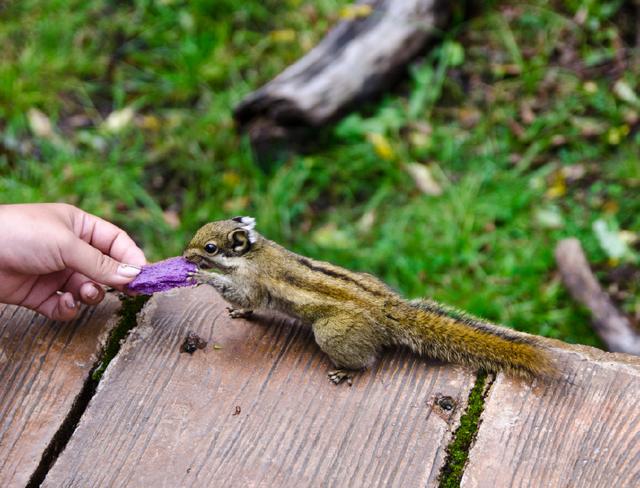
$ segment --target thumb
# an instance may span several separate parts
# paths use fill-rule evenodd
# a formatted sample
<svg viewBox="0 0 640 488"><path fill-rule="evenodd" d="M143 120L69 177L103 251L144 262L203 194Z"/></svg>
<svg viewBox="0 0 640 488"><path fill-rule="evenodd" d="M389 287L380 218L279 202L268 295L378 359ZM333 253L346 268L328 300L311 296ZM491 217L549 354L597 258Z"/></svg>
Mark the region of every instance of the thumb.
<svg viewBox="0 0 640 488"><path fill-rule="evenodd" d="M62 258L66 266L82 274L99 283L110 286L118 287L126 284L132 281L140 272L140 267L120 262L104 254L99 250L81 239L74 236L74 239L62 249Z"/></svg>

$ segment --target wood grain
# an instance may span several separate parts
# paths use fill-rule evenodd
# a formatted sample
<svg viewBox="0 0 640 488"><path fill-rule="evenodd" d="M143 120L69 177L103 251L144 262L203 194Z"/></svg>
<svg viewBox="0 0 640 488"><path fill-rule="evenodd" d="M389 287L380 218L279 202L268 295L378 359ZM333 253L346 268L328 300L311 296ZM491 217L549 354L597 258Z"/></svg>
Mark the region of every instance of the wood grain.
<svg viewBox="0 0 640 488"><path fill-rule="evenodd" d="M100 306L93 308L84 308L77 319L66 323L52 322L33 312L14 306L0 305L0 487L25 486L38 465L47 446L65 418L96 360L108 332L115 323L115 315L119 307L119 300L109 295Z"/></svg>
<svg viewBox="0 0 640 488"><path fill-rule="evenodd" d="M156 487L197 486L435 486L448 441L473 384L473 375L463 369L425 361L406 353L387 354L373 370L356 378L353 387L332 385L325 375L330 365L312 340L311 332L288 319L273 319L269 322L228 319L223 301L208 287L170 292L153 298L144 309L138 325L108 369L90 405L68 445L46 479L43 486L152 486ZM178 351L190 329L209 343L191 355ZM451 412L440 409L437 399L441 396L451 396L458 406Z"/></svg>
<svg viewBox="0 0 640 488"><path fill-rule="evenodd" d="M635 487L640 486L640 361L634 356L606 353L590 347L564 346L555 349L566 375L565 381L531 387L499 375L491 389L486 402L476 443L472 448L461 486L466 487Z"/></svg>

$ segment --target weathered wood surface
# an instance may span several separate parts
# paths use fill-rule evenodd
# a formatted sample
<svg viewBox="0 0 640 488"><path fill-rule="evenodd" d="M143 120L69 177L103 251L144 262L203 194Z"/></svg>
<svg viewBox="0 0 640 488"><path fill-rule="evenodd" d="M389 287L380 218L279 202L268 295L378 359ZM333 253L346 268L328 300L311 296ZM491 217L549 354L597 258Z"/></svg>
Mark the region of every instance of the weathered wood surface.
<svg viewBox="0 0 640 488"><path fill-rule="evenodd" d="M33 312L13 306L0 305L0 487L24 486L28 482L39 463L45 450L64 420L96 361L108 332L115 323L115 315L119 307L119 301L112 296L108 296L102 304L94 308L85 308L76 320L66 323L52 322Z"/></svg>
<svg viewBox="0 0 640 488"><path fill-rule="evenodd" d="M566 382L533 386L511 380L502 375L498 376L488 395L476 443L472 448L461 486L469 488L482 487L640 487L640 358L619 354L613 354L586 347L559 346L558 353L563 359L568 378Z"/></svg>
<svg viewBox="0 0 640 488"><path fill-rule="evenodd" d="M434 486L453 430L466 401L475 376L466 370L425 361L407 353L387 354L373 371L355 378L353 387L332 385L325 376L330 365L313 341L310 332L286 319L275 319L270 323L228 319L223 301L208 286L155 296L144 309L140 321L109 368L71 440L46 478L44 487L181 486ZM178 351L190 329L209 343L191 355ZM453 412L441 408L437 399L449 395L457 405Z"/></svg>
<svg viewBox="0 0 640 488"><path fill-rule="evenodd" d="M235 117L241 126L247 128L254 145L276 139L295 138L300 126L317 127L335 119L353 106L378 94L397 78L407 63L422 50L427 42L439 34L450 9L450 4L436 0L371 0L357 3L354 7L355 18L338 23L317 46L271 81L245 98L235 109Z"/></svg>

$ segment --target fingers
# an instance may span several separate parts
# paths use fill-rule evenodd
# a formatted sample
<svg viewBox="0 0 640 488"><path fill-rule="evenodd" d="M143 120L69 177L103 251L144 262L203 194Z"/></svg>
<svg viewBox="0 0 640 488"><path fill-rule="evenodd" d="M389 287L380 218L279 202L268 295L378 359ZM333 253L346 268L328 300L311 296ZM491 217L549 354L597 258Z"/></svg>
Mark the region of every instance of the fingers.
<svg viewBox="0 0 640 488"><path fill-rule="evenodd" d="M68 292L60 294L55 293L39 305L35 310L53 320L66 321L73 319L78 314L78 306L72 294Z"/></svg>
<svg viewBox="0 0 640 488"><path fill-rule="evenodd" d="M72 293L76 301L80 301L89 305L95 305L99 303L104 299L105 291L103 287L90 280L88 277L80 273L74 272L69 278L62 290Z"/></svg>
<svg viewBox="0 0 640 488"><path fill-rule="evenodd" d="M82 227L80 230L80 236L103 253L121 262L138 266L146 265L146 259L143 252L125 231L113 224L93 215L83 212L82 219Z"/></svg>
<svg viewBox="0 0 640 488"><path fill-rule="evenodd" d="M89 305L95 305L99 303L104 299L105 295L104 289L95 283L91 282L86 282L81 285L79 292L79 297L82 302Z"/></svg>
<svg viewBox="0 0 640 488"><path fill-rule="evenodd" d="M74 235L70 236L60 250L64 262L66 266L86 276L96 282L116 287L120 287L130 282L136 276L140 273L140 268L136 266L119 262L111 257L104 254L97 248Z"/></svg>

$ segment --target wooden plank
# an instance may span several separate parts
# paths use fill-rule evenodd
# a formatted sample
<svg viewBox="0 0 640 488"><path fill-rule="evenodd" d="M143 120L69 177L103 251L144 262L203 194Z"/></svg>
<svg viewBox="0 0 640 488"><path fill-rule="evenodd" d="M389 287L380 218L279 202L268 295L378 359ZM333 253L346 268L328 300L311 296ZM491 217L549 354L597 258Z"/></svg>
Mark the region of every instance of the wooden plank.
<svg viewBox="0 0 640 488"><path fill-rule="evenodd" d="M330 364L314 343L310 331L287 319L249 322L227 318L226 305L209 286L172 292L152 298L143 311L141 320L107 371L91 403L67 447L45 480L44 486L108 487L113 486L340 486L435 486L445 449L475 378L464 369L428 362L405 353L387 354L374 370L356 378L353 387L332 385L325 375ZM190 329L209 343L191 355L178 351ZM451 413L437 406L439 396L451 396L458 405Z"/></svg>
<svg viewBox="0 0 640 488"><path fill-rule="evenodd" d="M52 322L31 311L13 306L0 305L0 487L24 486L33 474L53 436L61 425L90 373L110 329L116 323L115 316L120 303L114 296L108 296L102 304L94 308L84 308L77 319L68 323Z"/></svg>
<svg viewBox="0 0 640 488"><path fill-rule="evenodd" d="M477 440L472 448L461 487L493 487L497 486L520 487L576 487L587 486L640 487L640 362L640 358L626 355L605 353L594 348L563 346L556 349L563 362L568 381L547 386L530 386L499 375L487 397Z"/></svg>

